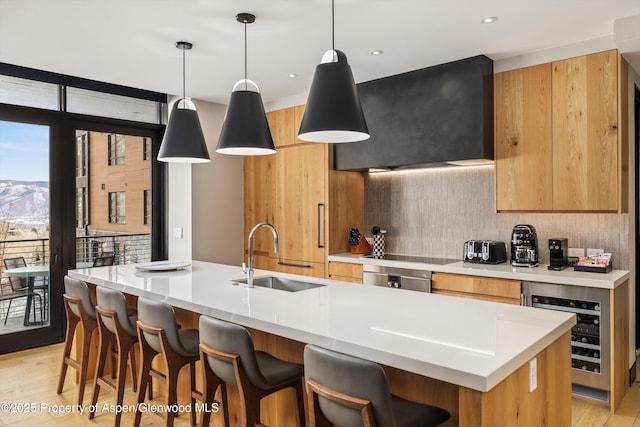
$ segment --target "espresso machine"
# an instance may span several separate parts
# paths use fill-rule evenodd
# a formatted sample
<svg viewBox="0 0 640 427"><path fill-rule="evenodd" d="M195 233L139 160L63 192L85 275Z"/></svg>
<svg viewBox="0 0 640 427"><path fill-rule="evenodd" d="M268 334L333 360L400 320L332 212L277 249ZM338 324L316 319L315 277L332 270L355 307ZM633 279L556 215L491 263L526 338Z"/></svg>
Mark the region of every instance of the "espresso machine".
<svg viewBox="0 0 640 427"><path fill-rule="evenodd" d="M554 270L559 271L565 268L568 264L568 238L552 238L548 240L549 254L549 263L548 270Z"/></svg>
<svg viewBox="0 0 640 427"><path fill-rule="evenodd" d="M520 224L513 227L511 242L511 262L512 266L532 267L537 266L539 262L538 251L538 240L536 231L534 226L526 224Z"/></svg>

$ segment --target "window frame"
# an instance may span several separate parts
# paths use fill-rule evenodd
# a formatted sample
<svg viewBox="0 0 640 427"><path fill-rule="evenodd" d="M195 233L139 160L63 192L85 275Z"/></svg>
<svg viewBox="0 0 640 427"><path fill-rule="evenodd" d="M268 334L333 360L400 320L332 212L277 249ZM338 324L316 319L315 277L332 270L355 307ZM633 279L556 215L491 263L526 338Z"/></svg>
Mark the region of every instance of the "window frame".
<svg viewBox="0 0 640 427"><path fill-rule="evenodd" d="M143 137L143 161L148 161L151 159L152 155L152 139L148 137Z"/></svg>
<svg viewBox="0 0 640 427"><path fill-rule="evenodd" d="M151 189L145 189L143 195L143 214L144 216L143 221L143 225L147 226L151 226L152 214L152 204Z"/></svg>
<svg viewBox="0 0 640 427"><path fill-rule="evenodd" d="M80 129L90 129L107 133L122 133L128 135L152 137L151 176L152 201L151 250L151 260L167 259L168 243L166 224L168 212L167 196L168 164L156 160L165 127L167 116L167 94L153 92L0 62L0 75L16 77L22 79L51 83L58 86L58 107L54 109L0 102L0 120L39 124L50 126L50 164L60 166L50 181L50 212L57 212L57 216L51 218L50 240L51 258L49 282L51 302L50 323L49 327L35 328L6 335L6 339L0 340L0 354L56 343L64 339L63 279L68 270L76 267L76 219L74 214L76 207L76 163L75 130ZM158 121L153 123L79 113L68 112L65 100L67 87L74 87L158 102Z"/></svg>
<svg viewBox="0 0 640 427"><path fill-rule="evenodd" d="M126 161L126 136L121 134L108 134L108 166L117 166L124 165Z"/></svg>
<svg viewBox="0 0 640 427"><path fill-rule="evenodd" d="M108 223L115 225L126 225L126 191L109 191L108 194ZM122 200L119 200L121 196Z"/></svg>
<svg viewBox="0 0 640 427"><path fill-rule="evenodd" d="M84 228L87 224L88 219L87 210L88 192L87 187L76 187L76 228Z"/></svg>

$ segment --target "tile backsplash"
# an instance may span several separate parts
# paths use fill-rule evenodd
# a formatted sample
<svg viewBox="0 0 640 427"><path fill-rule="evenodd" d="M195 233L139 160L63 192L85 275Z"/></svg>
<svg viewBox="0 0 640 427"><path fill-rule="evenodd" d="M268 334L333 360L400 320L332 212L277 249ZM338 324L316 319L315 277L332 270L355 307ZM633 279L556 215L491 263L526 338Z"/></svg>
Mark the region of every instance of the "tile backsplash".
<svg viewBox="0 0 640 427"><path fill-rule="evenodd" d="M388 231L386 238L386 252L392 253L462 259L463 244L467 240L496 240L506 242L508 251L513 226L517 224L532 224L538 233L541 263L549 263L547 244L549 238L568 237L569 247L590 248L601 248L612 254L615 269L629 269L629 214L569 213L496 213L494 207L494 166L434 169L365 175L365 236L371 236L370 229L377 224Z"/></svg>

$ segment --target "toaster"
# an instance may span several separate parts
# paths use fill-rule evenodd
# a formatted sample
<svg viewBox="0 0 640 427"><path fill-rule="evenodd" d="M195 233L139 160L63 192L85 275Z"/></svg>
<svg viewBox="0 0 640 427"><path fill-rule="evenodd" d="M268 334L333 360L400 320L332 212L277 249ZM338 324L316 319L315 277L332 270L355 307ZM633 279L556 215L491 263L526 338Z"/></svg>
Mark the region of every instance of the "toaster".
<svg viewBox="0 0 640 427"><path fill-rule="evenodd" d="M463 262L469 262L491 264L499 264L507 261L507 256L506 245L504 242L494 241L468 241L464 243L463 256Z"/></svg>

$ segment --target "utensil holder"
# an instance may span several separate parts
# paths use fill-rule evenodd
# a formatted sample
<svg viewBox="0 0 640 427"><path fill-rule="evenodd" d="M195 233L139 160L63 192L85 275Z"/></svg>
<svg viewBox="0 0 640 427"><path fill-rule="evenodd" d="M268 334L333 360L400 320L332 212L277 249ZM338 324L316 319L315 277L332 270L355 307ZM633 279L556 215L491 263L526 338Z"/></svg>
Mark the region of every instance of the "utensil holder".
<svg viewBox="0 0 640 427"><path fill-rule="evenodd" d="M369 254L372 252L372 248L363 235L361 235L359 240L359 244L350 246L351 252L351 253L356 254Z"/></svg>
<svg viewBox="0 0 640 427"><path fill-rule="evenodd" d="M373 257L377 259L380 259L384 257L385 253L385 238L384 234L378 234L373 236Z"/></svg>

